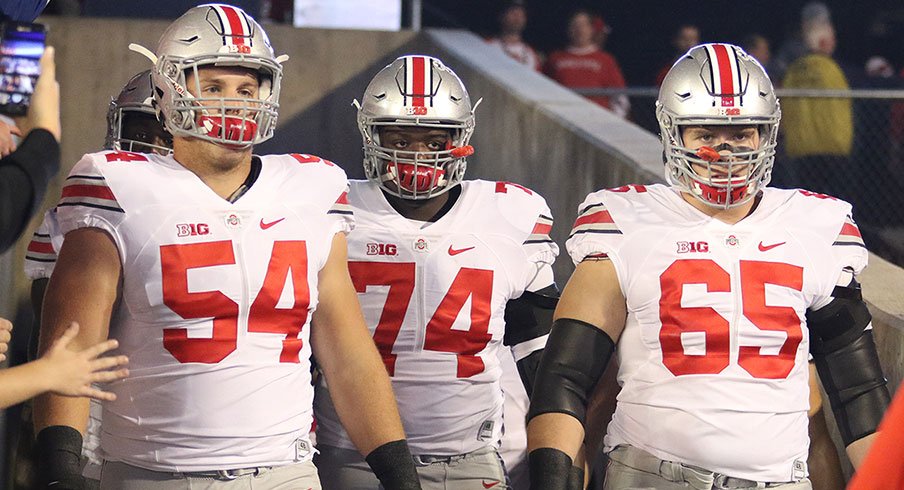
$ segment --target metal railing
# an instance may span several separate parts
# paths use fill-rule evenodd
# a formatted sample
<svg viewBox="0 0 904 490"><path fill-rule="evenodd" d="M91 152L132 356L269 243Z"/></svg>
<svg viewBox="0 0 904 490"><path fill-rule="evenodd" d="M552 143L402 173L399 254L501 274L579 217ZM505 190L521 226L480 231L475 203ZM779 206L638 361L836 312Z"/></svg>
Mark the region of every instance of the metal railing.
<svg viewBox="0 0 904 490"><path fill-rule="evenodd" d="M783 103L784 120L780 129L779 147L773 174L773 185L780 187L797 187L838 196L852 203L856 219L869 249L900 266L904 266L904 90L846 90L779 89L776 94ZM851 150L847 155L813 155L795 158L789 157L786 137L786 129L791 120L788 116L791 106L788 102L797 99L840 99L851 100L850 125L853 130ZM575 91L582 95L626 95L631 102L630 120L655 134L660 131L653 111L658 89L651 87L632 87L620 89L581 89Z"/></svg>

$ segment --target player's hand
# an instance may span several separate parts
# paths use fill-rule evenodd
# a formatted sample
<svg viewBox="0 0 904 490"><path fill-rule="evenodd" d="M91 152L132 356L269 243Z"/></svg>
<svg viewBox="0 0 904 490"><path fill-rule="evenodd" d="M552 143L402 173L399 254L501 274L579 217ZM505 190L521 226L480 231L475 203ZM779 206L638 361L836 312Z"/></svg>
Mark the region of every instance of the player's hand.
<svg viewBox="0 0 904 490"><path fill-rule="evenodd" d="M36 128L47 129L59 142L61 135L60 108L60 88L55 74L54 47L47 46L40 60L41 73L35 85L35 89L30 102L27 115L23 118L17 118L17 126L26 134Z"/></svg>
<svg viewBox="0 0 904 490"><path fill-rule="evenodd" d="M16 144L12 135L21 136L21 133L17 126L0 121L0 157L5 157L16 150Z"/></svg>
<svg viewBox="0 0 904 490"><path fill-rule="evenodd" d="M101 400L115 400L115 394L92 387L92 383L110 382L128 376L128 370L121 367L128 363L127 356L113 356L101 357L102 354L118 347L118 342L114 340L104 341L80 351L73 351L68 348L71 341L78 335L79 325L74 321L61 337L57 339L43 357L36 362L44 362L48 370L47 379L50 384L49 390L60 395L78 397L89 397Z"/></svg>
<svg viewBox="0 0 904 490"><path fill-rule="evenodd" d="M4 361L7 358L6 353L8 350L8 345L11 339L11 331L13 327L11 322L8 320L0 317L0 362Z"/></svg>

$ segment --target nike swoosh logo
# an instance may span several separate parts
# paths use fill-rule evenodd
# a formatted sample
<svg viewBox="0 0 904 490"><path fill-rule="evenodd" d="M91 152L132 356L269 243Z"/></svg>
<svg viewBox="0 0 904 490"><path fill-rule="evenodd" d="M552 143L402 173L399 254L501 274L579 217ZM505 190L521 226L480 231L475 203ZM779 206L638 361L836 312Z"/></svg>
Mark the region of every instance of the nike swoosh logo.
<svg viewBox="0 0 904 490"><path fill-rule="evenodd" d="M474 246L461 249L455 249L450 245L449 250L448 248L448 253L450 256L454 256L459 254L470 250L475 248ZM487 487L485 488L489 488L491 487Z"/></svg>
<svg viewBox="0 0 904 490"><path fill-rule="evenodd" d="M263 230L269 229L271 227L279 223L285 219L285 217L276 220L269 223L265 223L263 219L260 220L260 228Z"/></svg>
<svg viewBox="0 0 904 490"><path fill-rule="evenodd" d="M492 482L488 483L485 481L483 481L481 482L484 488L488 489L493 487L499 484L499 482Z"/></svg>
<svg viewBox="0 0 904 490"><path fill-rule="evenodd" d="M762 241L758 244L758 248L761 252L765 252L772 249L785 244L787 242L781 242L769 245L764 245Z"/></svg>

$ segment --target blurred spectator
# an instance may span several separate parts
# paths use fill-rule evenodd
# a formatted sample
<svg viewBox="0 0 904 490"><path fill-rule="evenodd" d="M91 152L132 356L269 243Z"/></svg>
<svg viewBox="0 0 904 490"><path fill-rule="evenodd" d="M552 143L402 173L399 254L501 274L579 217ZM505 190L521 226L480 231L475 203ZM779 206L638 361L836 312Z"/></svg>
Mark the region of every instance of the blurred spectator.
<svg viewBox="0 0 904 490"><path fill-rule="evenodd" d="M769 67L769 73L775 82L780 82L783 78L790 65L803 56L807 55L810 51L804 41L802 33L812 25L821 24L831 24L831 15L827 6L823 2L816 1L805 4L802 9L798 26L790 32L776 54L772 58L772 63Z"/></svg>
<svg viewBox="0 0 904 490"><path fill-rule="evenodd" d="M741 46L745 51L756 59L764 68L768 68L771 60L771 52L769 40L762 35L754 32L743 39Z"/></svg>
<svg viewBox="0 0 904 490"><path fill-rule="evenodd" d="M697 26L690 24L682 24L674 33L671 39L671 44L674 50L670 58L657 74L655 83L657 87L661 86L662 82L669 70L677 59L683 55L693 47L699 45L701 40L700 30Z"/></svg>
<svg viewBox="0 0 904 490"><path fill-rule="evenodd" d="M0 162L0 252L4 251L15 242L41 204L47 185L59 169L60 151L60 128L59 87L55 77L54 52L52 47L48 47L40 60L42 72L38 79L27 115L17 120L15 127L0 122L0 152L4 156ZM25 136L18 148L12 140L12 134Z"/></svg>
<svg viewBox="0 0 904 490"><path fill-rule="evenodd" d="M523 41L522 36L528 21L526 8L522 0L513 0L506 5L500 13L498 18L499 24L499 35L488 39L489 43L500 48L507 54L522 64L530 67L537 71L541 70L542 64L539 56L533 48Z"/></svg>
<svg viewBox="0 0 904 490"><path fill-rule="evenodd" d="M551 54L545 68L546 74L567 88L624 88L626 84L620 66L612 54L603 50L594 40L598 33L594 30L592 14L585 10L578 10L571 15L568 25L568 35L569 43L566 49L555 51ZM588 97L594 102L612 111L621 117L626 117L630 107L627 99L624 95L616 97L604 96L594 96ZM603 20L602 29L609 29Z"/></svg>
<svg viewBox="0 0 904 490"><path fill-rule="evenodd" d="M783 128L785 136L785 149L788 157L793 160L788 166L795 173L790 176L790 184L806 181L810 190L833 195L854 201L851 186L847 185L850 175L850 159L853 136L852 102L850 98L785 97L783 101ZM832 58L836 45L835 30L829 23L820 22L805 25L802 34L810 53L792 63L785 76L783 84L785 88L837 90L849 90L849 84L838 63Z"/></svg>

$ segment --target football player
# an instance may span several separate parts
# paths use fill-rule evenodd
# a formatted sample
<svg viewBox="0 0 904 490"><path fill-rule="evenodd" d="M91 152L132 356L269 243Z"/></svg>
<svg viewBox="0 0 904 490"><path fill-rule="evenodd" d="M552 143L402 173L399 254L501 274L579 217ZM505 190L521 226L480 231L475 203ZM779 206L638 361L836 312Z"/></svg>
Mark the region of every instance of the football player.
<svg viewBox="0 0 904 490"><path fill-rule="evenodd" d="M389 373L423 488L440 489L508 488L497 448L503 428L503 402L499 349L510 345L528 392L546 337L543 316L550 318L557 295L551 267L559 249L549 236L553 219L543 197L517 184L477 180L463 181L467 158L474 150L468 143L474 129L474 108L464 84L454 72L434 57L414 55L400 57L374 76L358 105L358 125L364 142L366 180L350 182L349 203L356 215L356 228L349 236L349 269L369 327ZM315 396L319 467L326 489L378 489L378 483L354 448L334 409L335 390L328 376ZM514 425L525 423L522 419L505 422Z"/></svg>
<svg viewBox="0 0 904 490"><path fill-rule="evenodd" d="M110 102L107 115L107 130L104 145L104 149L169 155L172 151L172 137L159 122L152 104L153 98L153 86L150 70L145 70L132 77L125 85L117 97ZM37 327L33 331L29 352L34 353L37 349L38 335L44 294L55 264L62 239L56 224L55 209L45 213L44 219L33 235L25 255L25 273L32 281L32 301ZM98 488L102 458L99 452L100 438L101 402L91 400L88 423L81 453L85 463L82 474L85 478L84 489ZM57 243L51 241L55 235Z"/></svg>
<svg viewBox="0 0 904 490"><path fill-rule="evenodd" d="M155 55L141 47L153 60L154 101L173 140L173 156L111 151L85 155L68 176L56 214L60 234L66 235L44 299L41 346L59 336L62 325L76 319L84 326L75 344L92 343L111 335L131 359L134 377L108 386L118 399L103 406L101 489L232 488L320 488L309 438L313 393L308 366L313 352L331 384L338 408L354 441L387 489L420 489L386 374L366 329L347 270L345 234L354 226L346 201L347 179L337 166L311 155L252 156L252 146L271 137L275 127L284 58L275 56L264 29L241 9L217 3L191 8L164 31ZM45 397L35 407L40 472L48 488L66 488L75 476L89 406L80 400ZM351 416L359 407L368 407L362 416Z"/></svg>
<svg viewBox="0 0 904 490"><path fill-rule="evenodd" d="M847 202L809 191L768 188L781 112L771 82L760 65L737 46L707 43L693 48L673 65L663 83L657 103L668 185L628 186L591 193L581 206L567 248L578 267L563 292L531 400L529 438L532 489L561 489L583 436L586 399L618 343L619 383L623 386L604 443L610 459L605 488L756 488L809 489L807 466L808 355L812 354L852 461L856 467L872 440L889 397L872 338L870 318L856 278L866 265L867 253Z"/></svg>

